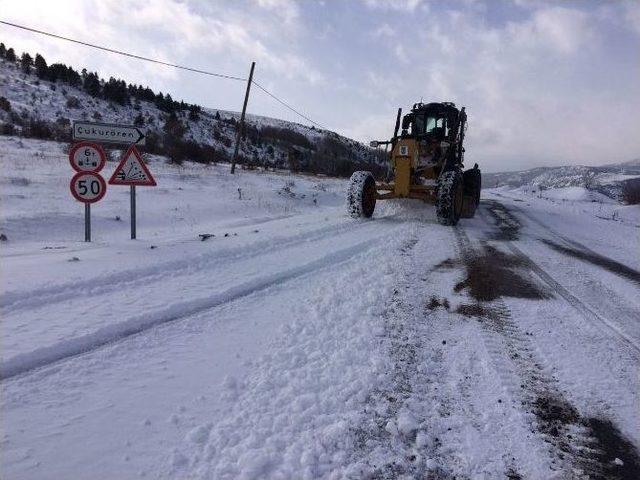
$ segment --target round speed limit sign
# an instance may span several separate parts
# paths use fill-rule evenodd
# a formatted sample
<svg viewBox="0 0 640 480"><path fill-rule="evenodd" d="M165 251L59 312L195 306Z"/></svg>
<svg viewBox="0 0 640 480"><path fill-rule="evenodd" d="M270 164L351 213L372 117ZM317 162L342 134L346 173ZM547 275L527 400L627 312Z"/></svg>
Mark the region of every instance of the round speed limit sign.
<svg viewBox="0 0 640 480"><path fill-rule="evenodd" d="M74 145L69 152L69 160L73 169L79 172L99 172L104 166L106 162L106 156L104 150L100 145L90 142L81 142Z"/></svg>
<svg viewBox="0 0 640 480"><path fill-rule="evenodd" d="M79 201L85 203L95 203L102 199L106 193L106 182L99 174L91 172L79 172L71 178L70 187L72 195Z"/></svg>

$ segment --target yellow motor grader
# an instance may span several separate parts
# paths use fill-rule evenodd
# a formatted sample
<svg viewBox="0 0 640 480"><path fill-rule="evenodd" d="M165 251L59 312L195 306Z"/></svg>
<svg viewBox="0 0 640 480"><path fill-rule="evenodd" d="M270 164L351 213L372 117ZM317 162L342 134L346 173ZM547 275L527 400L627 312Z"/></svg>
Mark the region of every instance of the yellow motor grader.
<svg viewBox="0 0 640 480"><path fill-rule="evenodd" d="M417 104L402 119L402 129L398 135L403 109L398 110L393 138L388 141L371 141L371 147L391 146L390 159L394 179L388 182L376 183L372 173L367 171L355 171L351 177L347 194L348 213L353 217L372 217L377 200L400 198L419 199L435 205L438 221L445 225L456 225L459 219L473 217L480 200L481 174L476 163L472 169L463 171L464 148L463 144L467 123L465 108L458 109L452 102Z"/></svg>

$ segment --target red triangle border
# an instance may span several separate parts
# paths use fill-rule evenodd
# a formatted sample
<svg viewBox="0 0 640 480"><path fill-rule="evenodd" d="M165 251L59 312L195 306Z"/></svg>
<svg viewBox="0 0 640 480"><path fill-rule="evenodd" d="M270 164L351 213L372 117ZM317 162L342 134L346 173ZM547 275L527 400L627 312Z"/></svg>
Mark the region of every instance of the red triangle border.
<svg viewBox="0 0 640 480"><path fill-rule="evenodd" d="M140 154L135 145L131 145L120 160L120 162L114 171L108 182L111 185L147 186L156 186L157 184L153 176L144 162ZM124 181L116 179L116 175L123 167L130 155L134 155L138 161L149 180L147 181Z"/></svg>

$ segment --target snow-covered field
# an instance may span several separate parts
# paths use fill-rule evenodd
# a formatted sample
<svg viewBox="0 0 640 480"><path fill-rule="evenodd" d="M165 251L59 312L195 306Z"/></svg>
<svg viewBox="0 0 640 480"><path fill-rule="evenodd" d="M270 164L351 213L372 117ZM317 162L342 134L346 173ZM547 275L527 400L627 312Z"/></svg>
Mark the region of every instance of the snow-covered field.
<svg viewBox="0 0 640 480"><path fill-rule="evenodd" d="M138 189L138 240L129 240L127 187L110 187L104 200L93 207L93 243L83 243L83 207L72 199L67 186L72 172L61 144L0 137L1 232L2 306L1 475L3 479L120 478L489 478L638 478L640 434L640 223L639 208L587 201L574 191L558 198L541 198L520 190L484 190L479 215L453 228L437 225L432 208L416 203L380 203L371 221L350 220L343 211L344 180L286 174L242 171L231 177L227 166L167 165L158 157L149 162L159 187ZM103 173L106 178L116 166L109 161ZM215 235L201 242L203 232Z"/></svg>

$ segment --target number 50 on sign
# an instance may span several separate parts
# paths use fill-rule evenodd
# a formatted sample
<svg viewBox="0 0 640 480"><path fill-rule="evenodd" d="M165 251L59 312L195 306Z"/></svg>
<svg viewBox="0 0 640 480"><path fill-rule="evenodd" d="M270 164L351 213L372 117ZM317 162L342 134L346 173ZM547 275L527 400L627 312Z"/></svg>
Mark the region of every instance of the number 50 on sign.
<svg viewBox="0 0 640 480"><path fill-rule="evenodd" d="M72 194L76 200L85 203L93 203L97 202L103 198L106 192L106 182L99 174L91 172L79 172L71 178L70 189Z"/></svg>

